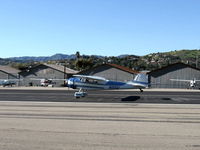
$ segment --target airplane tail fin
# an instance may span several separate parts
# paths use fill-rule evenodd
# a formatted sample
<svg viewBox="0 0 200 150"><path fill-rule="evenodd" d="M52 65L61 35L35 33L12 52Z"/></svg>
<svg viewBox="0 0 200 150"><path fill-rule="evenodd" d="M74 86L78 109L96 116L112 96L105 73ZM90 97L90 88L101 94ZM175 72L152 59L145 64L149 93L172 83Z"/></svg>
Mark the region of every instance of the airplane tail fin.
<svg viewBox="0 0 200 150"><path fill-rule="evenodd" d="M148 79L148 75L144 74L139 74L137 75L136 75L133 81L133 82L146 86L144 87L148 87L149 84Z"/></svg>

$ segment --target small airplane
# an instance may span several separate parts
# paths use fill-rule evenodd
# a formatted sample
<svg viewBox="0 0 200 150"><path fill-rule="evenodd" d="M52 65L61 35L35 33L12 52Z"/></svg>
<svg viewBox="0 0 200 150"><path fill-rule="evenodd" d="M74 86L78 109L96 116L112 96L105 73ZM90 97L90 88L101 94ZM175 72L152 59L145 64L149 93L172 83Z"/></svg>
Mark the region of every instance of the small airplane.
<svg viewBox="0 0 200 150"><path fill-rule="evenodd" d="M144 74L138 74L134 79L134 80L126 82L121 82L108 80L102 77L95 76L79 75L74 75L74 77L68 79L68 84L67 86L74 89L79 89L79 91L74 93L74 96L77 98L83 97L87 96L87 92L85 92L85 90L92 89L130 89L139 89L142 93L143 91L143 89L148 87L149 83L148 82L148 76Z"/></svg>
<svg viewBox="0 0 200 150"><path fill-rule="evenodd" d="M5 86L10 86L13 87L11 86L16 85L17 81L18 83L20 79L0 79L0 86L7 87Z"/></svg>
<svg viewBox="0 0 200 150"><path fill-rule="evenodd" d="M185 82L189 82L189 86L192 88L196 87L198 81L199 83L200 80L196 80L195 78L191 80L179 79L169 79L172 81L176 81Z"/></svg>
<svg viewBox="0 0 200 150"><path fill-rule="evenodd" d="M55 87L53 86L57 83L55 81L59 80L60 82L60 80L67 81L66 79L52 79L42 78L44 79L31 78L31 80L39 80L40 82L40 86L47 87Z"/></svg>

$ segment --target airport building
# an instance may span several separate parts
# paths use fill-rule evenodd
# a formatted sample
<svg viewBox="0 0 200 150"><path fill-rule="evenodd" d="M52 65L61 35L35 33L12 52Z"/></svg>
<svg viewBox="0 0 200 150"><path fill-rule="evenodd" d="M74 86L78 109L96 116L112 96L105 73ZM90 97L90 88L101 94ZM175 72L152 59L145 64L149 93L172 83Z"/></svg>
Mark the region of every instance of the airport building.
<svg viewBox="0 0 200 150"><path fill-rule="evenodd" d="M20 70L13 68L9 66L0 66L0 79L16 79L20 76L19 75Z"/></svg>
<svg viewBox="0 0 200 150"><path fill-rule="evenodd" d="M20 72L20 78L23 79L21 82L22 85L27 86L40 86L41 84L41 80L47 79L48 80L52 80L54 86L58 87L63 86L64 86L65 82L65 78L66 79L72 76L72 75L77 73L77 71L70 69L61 65L47 64L41 64L34 67L30 67L30 68L24 71Z"/></svg>
<svg viewBox="0 0 200 150"><path fill-rule="evenodd" d="M189 65L181 63L174 63L176 64L169 65L165 67L155 70L152 71L148 73L149 77L149 81L151 85L151 88L181 88L185 89L186 88L190 88L190 82L187 82L173 81L170 79L177 79L190 80L197 79L195 80L200 80L200 69L198 69ZM199 88L200 86L197 84L196 88Z"/></svg>
<svg viewBox="0 0 200 150"><path fill-rule="evenodd" d="M103 64L98 66L91 68L93 69L90 69L79 72L79 74L86 75L90 75L103 77L109 80L120 81L129 81L134 79L134 78L139 72L122 66L114 64Z"/></svg>
<svg viewBox="0 0 200 150"><path fill-rule="evenodd" d="M22 79L17 82L17 85L24 86L41 86L41 79L52 79L54 86L59 87L64 85L65 79L69 78L75 74L90 75L103 77L109 80L120 81L129 81L134 79L134 77L140 72L125 67L114 64L105 64L99 65L90 69L79 72L65 67L60 65L46 64L42 64L35 66L21 72L18 70L9 66L0 66L0 79ZM192 79L200 80L200 69L198 69L189 65L181 63L175 63L147 73L149 77L150 87L153 88L190 88L190 82L185 82L175 81L169 80L171 79L194 80ZM200 88L200 82L197 83L195 88Z"/></svg>

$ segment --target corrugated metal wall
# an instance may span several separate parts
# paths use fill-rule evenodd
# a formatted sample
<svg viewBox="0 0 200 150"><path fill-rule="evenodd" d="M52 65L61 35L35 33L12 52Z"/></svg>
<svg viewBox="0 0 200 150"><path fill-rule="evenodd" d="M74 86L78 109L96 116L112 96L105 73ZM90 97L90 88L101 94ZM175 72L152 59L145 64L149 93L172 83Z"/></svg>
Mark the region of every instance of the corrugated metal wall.
<svg viewBox="0 0 200 150"><path fill-rule="evenodd" d="M14 79L18 78L18 74L10 74L0 70L0 79Z"/></svg>
<svg viewBox="0 0 200 150"><path fill-rule="evenodd" d="M1 71L0 69L0 79L9 79L9 74L6 73Z"/></svg>
<svg viewBox="0 0 200 150"><path fill-rule="evenodd" d="M1 70L0 71L0 79L3 80L10 79L14 79L16 82L16 86L19 86L20 84L20 80L15 80L20 76L17 74L12 74L5 72Z"/></svg>
<svg viewBox="0 0 200 150"><path fill-rule="evenodd" d="M103 77L109 80L120 81L129 81L134 79L135 75L136 74L127 73L129 72L123 71L121 70L110 66L104 65L97 67L93 69L83 72L81 73L87 75L91 75Z"/></svg>
<svg viewBox="0 0 200 150"><path fill-rule="evenodd" d="M40 86L40 80L32 80L35 79L46 79L44 78L49 79L64 79L64 73L48 67L44 65L40 65L40 66L30 69L29 72L22 72L20 75L22 79L23 77L22 85L27 86L29 86L30 82L34 83L33 84L33 86ZM56 80L58 81L54 80L56 81L52 81L56 83L55 86L59 87L60 86L64 84L64 81L62 80Z"/></svg>
<svg viewBox="0 0 200 150"><path fill-rule="evenodd" d="M191 80L195 78L196 79L200 79L200 71L191 67L187 66L189 65L180 64L176 64L166 68L155 71L149 73L149 79L152 88L189 88L189 82L172 81L169 79L182 79Z"/></svg>

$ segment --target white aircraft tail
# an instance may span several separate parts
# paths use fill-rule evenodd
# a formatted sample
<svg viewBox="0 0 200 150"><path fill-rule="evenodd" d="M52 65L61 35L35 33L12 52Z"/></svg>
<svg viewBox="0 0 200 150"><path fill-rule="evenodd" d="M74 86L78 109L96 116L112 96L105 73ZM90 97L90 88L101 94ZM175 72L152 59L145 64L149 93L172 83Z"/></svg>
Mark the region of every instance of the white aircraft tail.
<svg viewBox="0 0 200 150"><path fill-rule="evenodd" d="M136 76L133 81L136 82L141 83L148 84L148 75L144 74L140 74L136 75Z"/></svg>

